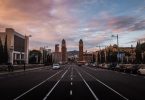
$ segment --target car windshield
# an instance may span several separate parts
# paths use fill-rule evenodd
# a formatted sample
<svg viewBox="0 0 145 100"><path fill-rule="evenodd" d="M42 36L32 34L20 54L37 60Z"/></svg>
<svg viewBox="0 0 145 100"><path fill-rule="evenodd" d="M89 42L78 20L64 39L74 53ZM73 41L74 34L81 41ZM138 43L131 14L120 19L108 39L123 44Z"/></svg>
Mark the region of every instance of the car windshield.
<svg viewBox="0 0 145 100"><path fill-rule="evenodd" d="M59 66L59 64L53 64L53 66Z"/></svg>

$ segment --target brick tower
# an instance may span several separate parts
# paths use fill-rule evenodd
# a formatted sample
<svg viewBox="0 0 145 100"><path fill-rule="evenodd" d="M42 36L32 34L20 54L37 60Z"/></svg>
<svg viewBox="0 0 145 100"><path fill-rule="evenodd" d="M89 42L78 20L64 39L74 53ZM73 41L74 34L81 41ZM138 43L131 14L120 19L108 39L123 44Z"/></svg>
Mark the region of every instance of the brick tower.
<svg viewBox="0 0 145 100"><path fill-rule="evenodd" d="M83 61L83 43L82 39L80 39L79 44L79 61Z"/></svg>

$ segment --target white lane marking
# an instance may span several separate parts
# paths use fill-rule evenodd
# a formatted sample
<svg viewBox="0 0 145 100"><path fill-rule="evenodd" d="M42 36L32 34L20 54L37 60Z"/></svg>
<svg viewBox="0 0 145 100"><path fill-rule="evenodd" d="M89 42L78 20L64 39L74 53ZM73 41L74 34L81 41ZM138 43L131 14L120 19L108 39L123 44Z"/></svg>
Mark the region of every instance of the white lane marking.
<svg viewBox="0 0 145 100"><path fill-rule="evenodd" d="M138 75L132 74L129 75L136 76Z"/></svg>
<svg viewBox="0 0 145 100"><path fill-rule="evenodd" d="M53 77L61 72L62 72L62 70L58 72L53 75L40 83L27 91L23 93L14 99L15 100L17 100L29 92L41 85Z"/></svg>
<svg viewBox="0 0 145 100"><path fill-rule="evenodd" d="M72 81L71 84L72 85L73 85Z"/></svg>
<svg viewBox="0 0 145 100"><path fill-rule="evenodd" d="M80 71L79 73L77 69L77 72L80 76L88 88L92 94L94 96L95 100L100 100L98 98L90 87L83 77L80 73Z"/></svg>
<svg viewBox="0 0 145 100"><path fill-rule="evenodd" d="M127 74L123 72L122 72L121 74Z"/></svg>
<svg viewBox="0 0 145 100"><path fill-rule="evenodd" d="M71 82L73 80L72 76L71 78Z"/></svg>
<svg viewBox="0 0 145 100"><path fill-rule="evenodd" d="M101 81L90 74L83 70L83 72L84 72L93 78L100 83L106 87L120 96L126 100L130 100L124 96L112 88Z"/></svg>
<svg viewBox="0 0 145 100"><path fill-rule="evenodd" d="M70 90L70 95L72 95L72 90Z"/></svg>
<svg viewBox="0 0 145 100"><path fill-rule="evenodd" d="M46 95L43 99L44 100L48 99L47 98L52 92L61 80L68 71L68 68L63 74L61 77L62 78L57 81L57 82L52 88Z"/></svg>

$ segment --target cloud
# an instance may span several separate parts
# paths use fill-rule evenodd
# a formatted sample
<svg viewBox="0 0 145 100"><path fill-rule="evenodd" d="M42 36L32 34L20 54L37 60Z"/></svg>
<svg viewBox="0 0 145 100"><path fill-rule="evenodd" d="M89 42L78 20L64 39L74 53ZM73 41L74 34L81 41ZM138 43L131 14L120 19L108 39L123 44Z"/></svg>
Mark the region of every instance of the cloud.
<svg viewBox="0 0 145 100"><path fill-rule="evenodd" d="M111 34L118 33L118 34L122 34L128 31L130 32L144 30L145 28L145 18L143 17L138 18L137 16L133 16L129 14L124 15L114 14L112 13L114 13L111 8L111 11L110 11L100 7L104 5L107 6L107 4L105 4L106 0L37 0L39 1L33 0L0 0L0 28L11 27L13 28L18 32L24 35L26 34L27 35L31 34L33 36L30 40L31 44L31 48L37 48L41 46L49 45L51 49L52 48L53 48L55 43L61 43L62 38L66 39L67 44L70 49L78 49L78 42L81 37L84 41L86 50L87 48L91 49L91 48L96 46L97 43L104 43L108 41L109 41Z"/></svg>
<svg viewBox="0 0 145 100"><path fill-rule="evenodd" d="M145 30L145 19L140 21L139 21L133 24L131 28L128 30L132 31Z"/></svg>

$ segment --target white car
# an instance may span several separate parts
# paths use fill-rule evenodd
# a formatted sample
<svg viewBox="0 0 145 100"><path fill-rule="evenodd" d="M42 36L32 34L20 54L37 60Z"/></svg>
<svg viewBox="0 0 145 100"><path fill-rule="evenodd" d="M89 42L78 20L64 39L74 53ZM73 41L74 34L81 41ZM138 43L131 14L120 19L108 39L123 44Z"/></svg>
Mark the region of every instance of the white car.
<svg viewBox="0 0 145 100"><path fill-rule="evenodd" d="M53 67L51 68L55 69L59 69L60 67L60 65L58 64L53 64Z"/></svg>
<svg viewBox="0 0 145 100"><path fill-rule="evenodd" d="M141 65L137 72L139 73L137 74L145 75L145 65Z"/></svg>

